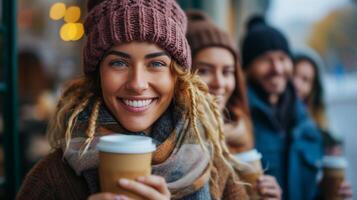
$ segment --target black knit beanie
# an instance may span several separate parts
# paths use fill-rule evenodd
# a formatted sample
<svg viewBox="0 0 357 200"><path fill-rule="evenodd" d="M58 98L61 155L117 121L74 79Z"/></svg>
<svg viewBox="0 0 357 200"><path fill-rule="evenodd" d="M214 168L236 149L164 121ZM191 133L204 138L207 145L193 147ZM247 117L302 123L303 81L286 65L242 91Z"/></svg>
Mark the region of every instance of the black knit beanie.
<svg viewBox="0 0 357 200"><path fill-rule="evenodd" d="M288 42L285 36L281 32L274 28L266 24L265 19L261 16L254 16L247 22L247 32L243 40L242 47L242 65L244 69L248 68L253 60L269 51L276 50L280 50L284 52L291 57L291 54Z"/></svg>

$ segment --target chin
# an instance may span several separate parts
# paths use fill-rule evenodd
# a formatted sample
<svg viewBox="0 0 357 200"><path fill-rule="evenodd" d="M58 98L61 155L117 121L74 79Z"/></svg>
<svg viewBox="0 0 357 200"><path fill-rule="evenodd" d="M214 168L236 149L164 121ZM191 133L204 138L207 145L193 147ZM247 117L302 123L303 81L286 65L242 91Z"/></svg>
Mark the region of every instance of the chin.
<svg viewBox="0 0 357 200"><path fill-rule="evenodd" d="M129 131L132 132L141 132L146 130L151 126L144 123L143 124L142 120L135 120L128 118L124 119L126 120L118 120L123 127L124 128Z"/></svg>
<svg viewBox="0 0 357 200"><path fill-rule="evenodd" d="M142 132L148 129L149 127L130 125L128 126L124 126L125 129L131 132Z"/></svg>
<svg viewBox="0 0 357 200"><path fill-rule="evenodd" d="M280 94L284 93L285 89L286 91L286 86L284 85L269 85L271 86L267 88L267 91L269 91L269 93L274 94L280 95Z"/></svg>

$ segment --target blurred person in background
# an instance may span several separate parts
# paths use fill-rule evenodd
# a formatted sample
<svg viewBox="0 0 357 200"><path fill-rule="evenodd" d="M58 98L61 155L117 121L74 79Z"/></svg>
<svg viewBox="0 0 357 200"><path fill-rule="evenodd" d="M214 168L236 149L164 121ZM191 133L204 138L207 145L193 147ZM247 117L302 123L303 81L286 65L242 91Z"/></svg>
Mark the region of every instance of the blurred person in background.
<svg viewBox="0 0 357 200"><path fill-rule="evenodd" d="M288 42L284 35L274 28L267 25L263 17L257 16L253 16L247 24L247 33L243 39L242 50L242 56L243 68L246 75L248 87L248 96L253 124L254 135L256 148L262 153L263 167L267 169L266 173L276 177L283 190L283 199L296 200L307 200L315 198L317 190L317 174L319 169L317 164L322 158L322 140L321 135L317 128L306 112L305 108L296 95L293 87L289 80L291 75L292 63L290 50Z"/></svg>
<svg viewBox="0 0 357 200"><path fill-rule="evenodd" d="M226 137L226 141L230 149L231 153L235 154L250 150L254 148L251 123L248 108L246 92L246 88L244 82L239 57L238 50L235 43L229 35L214 24L214 23L206 14L199 11L187 11L188 21L188 25L187 38L190 45L193 61L192 71L197 73L207 85L211 94L215 96L224 120L224 133ZM257 189L263 199L281 199L281 190L274 177L267 175L263 175L259 180L257 184Z"/></svg>
<svg viewBox="0 0 357 200"><path fill-rule="evenodd" d="M20 120L21 148L22 161L24 168L24 174L38 161L49 153L50 147L46 137L46 128L49 121L50 117L55 111L56 101L53 94L53 80L50 74L46 72L45 67L38 54L32 49L24 49L19 51L19 78L20 116Z"/></svg>
<svg viewBox="0 0 357 200"><path fill-rule="evenodd" d="M216 103L199 77L191 73L191 53L186 37L187 20L184 12L174 0L153 0L149 1L135 0L88 0L88 10L85 22L86 38L83 49L83 65L84 75L70 83L62 95L48 130L50 142L53 152L37 164L27 176L18 194L17 199L102 199L130 199L124 195L101 192L99 183L98 166L98 151L96 144L101 136L115 133L150 136L158 147L152 157L152 176L138 177L134 180L124 179L117 180L117 186L141 196L143 199L158 200L179 199L196 200L223 199L227 200L248 199L244 188L230 163L235 161L225 143L220 112Z"/></svg>
<svg viewBox="0 0 357 200"><path fill-rule="evenodd" d="M204 13L199 11L187 11L188 21L188 25L187 38L190 45L193 61L193 66L192 71L197 73L207 85L210 93L216 97L220 109L224 117L225 125L225 133L227 142L233 153L239 153L254 148L253 140L252 127L249 115L246 91L237 50L233 41L228 34L215 25L213 21Z"/></svg>
<svg viewBox="0 0 357 200"><path fill-rule="evenodd" d="M323 154L323 143L322 136L318 128L309 116L304 105L296 94L294 87L290 80L292 75L293 64L292 57L288 41L282 33L276 29L268 25L263 17L259 16L254 16L247 22L247 33L243 39L242 52L243 68L247 77L248 91L248 99L252 117L255 142L256 147L263 155L263 165L267 169L266 173L275 176L283 189L283 199L292 200L311 200L317 198L318 190L318 173L320 169L320 164ZM341 195L344 199L347 196Z"/></svg>
<svg viewBox="0 0 357 200"><path fill-rule="evenodd" d="M342 156L343 152L343 144L342 140L333 135L329 130L328 123L326 116L326 109L324 101L324 92L322 83L320 70L321 68L322 62L316 53L311 50L306 50L303 52L295 53L293 61L294 65L293 82L296 89L297 94L304 103L310 115L317 125L320 130L322 134L324 147L324 154L332 156ZM340 189L340 193L342 197L348 198L352 198L352 188L348 182L344 182Z"/></svg>
<svg viewBox="0 0 357 200"><path fill-rule="evenodd" d="M54 85L52 76L46 71L41 59L34 50L27 49L19 51L19 94L21 107L20 111L21 115L24 120L35 120L40 121L49 119L55 108L55 100L51 96L52 90Z"/></svg>
<svg viewBox="0 0 357 200"><path fill-rule="evenodd" d="M308 112L319 128L324 138L325 154L327 150L329 154L338 155L342 154L342 142L335 138L328 131L328 122L326 116L326 112L324 100L324 94L321 77L320 70L322 62L316 53L312 52L307 53L308 49L304 53L302 52L296 53L293 60L294 64L293 82L298 96L303 102L307 108Z"/></svg>
<svg viewBox="0 0 357 200"><path fill-rule="evenodd" d="M297 94L305 104L311 116L318 126L320 128L324 130L328 129L327 125L327 121L325 111L325 105L323 100L324 96L322 85L320 72L318 63L321 63L320 59L316 57L317 55L310 53L311 54L299 52L295 54L293 59L294 65L293 82L296 89Z"/></svg>

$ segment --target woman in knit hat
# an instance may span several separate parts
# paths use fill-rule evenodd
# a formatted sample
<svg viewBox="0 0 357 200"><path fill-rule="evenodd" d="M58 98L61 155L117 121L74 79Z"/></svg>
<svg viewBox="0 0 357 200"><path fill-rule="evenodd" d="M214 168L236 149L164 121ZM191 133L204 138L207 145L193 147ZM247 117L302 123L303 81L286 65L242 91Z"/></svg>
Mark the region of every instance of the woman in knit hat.
<svg viewBox="0 0 357 200"><path fill-rule="evenodd" d="M247 102L246 91L243 78L238 55L237 50L232 40L227 33L221 30L203 13L199 11L190 11L186 13L189 19L188 24L187 38L191 48L192 58L193 62L192 71L197 73L207 85L210 93L216 97L219 108L224 117L225 122L225 132L227 141L232 153L237 153L249 150L254 147L253 140L252 131Z"/></svg>
<svg viewBox="0 0 357 200"><path fill-rule="evenodd" d="M88 5L88 14L85 21L86 39L84 49L84 76L70 83L60 99L55 115L49 127L48 135L53 152L35 166L28 174L18 195L18 199L97 199L128 199L124 196L108 193L100 193L97 170L98 164L98 152L96 145L100 136L113 133L144 135L151 137L157 143L157 149L153 154L152 165L153 175L132 180L118 179L118 186L151 200L172 199L195 199L199 200L218 199L247 199L244 188L236 175L230 163L236 162L225 145L220 113L206 87L199 77L190 73L191 61L191 53L185 36L187 20L185 14L174 0L111 0L93 1L89 0Z"/></svg>
<svg viewBox="0 0 357 200"><path fill-rule="evenodd" d="M216 26L204 13L197 11L190 11L186 13L189 19L187 37L189 43L191 47L193 62L193 71L197 73L208 86L210 93L215 96L220 110L224 118L224 133L226 137L226 142L230 149L231 153L235 154L244 152L254 148L251 124L247 102L246 92L237 49L234 42L228 34ZM264 176L257 183L258 192L265 198L280 199L281 193L280 188L273 176Z"/></svg>

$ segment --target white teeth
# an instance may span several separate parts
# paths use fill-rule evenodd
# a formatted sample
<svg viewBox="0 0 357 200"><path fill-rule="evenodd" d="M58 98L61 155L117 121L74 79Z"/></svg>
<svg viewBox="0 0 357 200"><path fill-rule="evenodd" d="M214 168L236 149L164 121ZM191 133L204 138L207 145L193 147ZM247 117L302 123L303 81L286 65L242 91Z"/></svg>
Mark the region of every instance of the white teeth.
<svg viewBox="0 0 357 200"><path fill-rule="evenodd" d="M129 106L134 107L144 107L149 105L152 101L152 99L142 100L129 100L123 99L124 103Z"/></svg>

